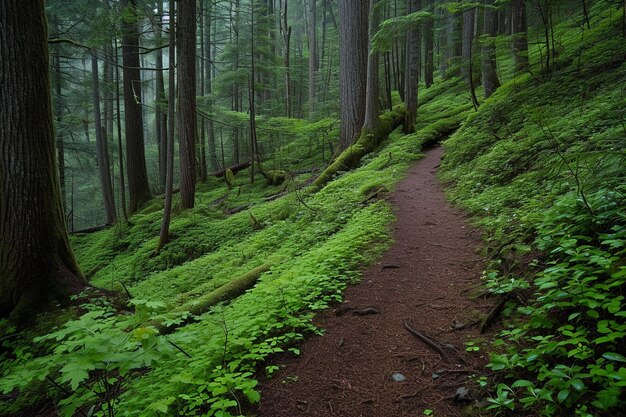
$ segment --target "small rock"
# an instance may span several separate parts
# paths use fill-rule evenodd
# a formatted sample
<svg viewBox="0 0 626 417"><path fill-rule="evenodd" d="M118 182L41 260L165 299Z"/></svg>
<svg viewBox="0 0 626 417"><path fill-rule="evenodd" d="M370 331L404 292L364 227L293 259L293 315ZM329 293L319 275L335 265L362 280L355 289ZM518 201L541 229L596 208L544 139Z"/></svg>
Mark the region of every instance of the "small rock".
<svg viewBox="0 0 626 417"><path fill-rule="evenodd" d="M392 375L392 379L396 382L402 382L406 380L406 377L403 375L399 373L396 373Z"/></svg>
<svg viewBox="0 0 626 417"><path fill-rule="evenodd" d="M432 373L432 379L435 380L439 378L440 378L440 373L437 372L439 371L436 371Z"/></svg>
<svg viewBox="0 0 626 417"><path fill-rule="evenodd" d="M456 394L455 392L454 400L458 402L464 402L471 401L470 395L470 391L467 387L462 387L457 389Z"/></svg>

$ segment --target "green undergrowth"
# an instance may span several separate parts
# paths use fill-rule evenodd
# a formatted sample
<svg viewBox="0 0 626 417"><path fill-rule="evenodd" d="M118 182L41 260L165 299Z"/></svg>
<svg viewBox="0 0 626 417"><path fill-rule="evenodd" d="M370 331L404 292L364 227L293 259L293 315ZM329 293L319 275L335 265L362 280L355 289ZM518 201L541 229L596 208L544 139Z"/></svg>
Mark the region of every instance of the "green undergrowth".
<svg viewBox="0 0 626 417"><path fill-rule="evenodd" d="M162 199L155 199L130 219L129 224L72 239L82 268L94 285L117 291L122 298L132 296L127 311L93 294L89 303L81 305L73 319L60 318L54 331L1 339L0 415L39 409L37 405L55 403L61 415L183 415L228 416L241 414L258 400L257 377L277 370L272 358L280 352L299 353L297 345L308 334L320 332L312 323L313 314L341 300L346 285L359 281L361 271L390 246L389 226L394 217L384 197L404 175L409 166L421 157L423 143L433 142L453 130L467 114L468 101L452 83L445 89L425 91L420 114L429 121L445 104L447 118L436 123L418 123L418 132L406 136L394 131L378 150L363 157L360 168L337 175L317 192L301 187L312 174L290 176L282 186L271 186L261 177L251 186L246 171L236 174L234 188L217 178L199 187L194 210L173 213L170 241L158 255L155 251L162 212ZM213 299L221 300L234 289L234 279L256 285L232 301L213 306ZM308 161L300 154L295 159L309 167L324 161ZM269 201L265 198L287 191L283 197ZM290 144L275 153L289 155ZM7 323L0 323L4 332L13 332ZM157 328L173 329L159 334ZM308 132L297 140L308 140ZM265 162L271 168L275 161L269 160Z"/></svg>
<svg viewBox="0 0 626 417"><path fill-rule="evenodd" d="M555 64L557 69L551 76L521 75L507 82L470 117L459 131L445 142L446 152L441 178L450 185L449 198L475 215L477 223L485 230L491 264L485 273L486 283L491 292L509 298L503 313L507 317L489 367L495 371L493 391L486 407L501 415L518 411L520 415L569 416L621 415L626 404L626 304L623 299L626 288L626 82L626 42L621 35L621 12L605 2L593 8L591 30L573 30L569 20L554 29L563 49Z"/></svg>

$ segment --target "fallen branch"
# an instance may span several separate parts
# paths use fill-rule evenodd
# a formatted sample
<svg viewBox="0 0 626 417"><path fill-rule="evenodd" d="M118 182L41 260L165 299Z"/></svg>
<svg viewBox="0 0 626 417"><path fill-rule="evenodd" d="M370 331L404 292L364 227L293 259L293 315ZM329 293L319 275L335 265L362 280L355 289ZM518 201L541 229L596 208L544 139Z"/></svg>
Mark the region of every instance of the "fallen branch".
<svg viewBox="0 0 626 417"><path fill-rule="evenodd" d="M451 361L447 353L443 349L443 348L422 333L414 329L409 326L407 321L405 319L404 324L405 329L425 343L429 347L438 354L444 359L451 363Z"/></svg>
<svg viewBox="0 0 626 417"><path fill-rule="evenodd" d="M218 178L223 177L226 173L227 170L231 170L234 174L249 167L250 167L251 163L250 161L245 161L247 162L240 163L226 168L222 170L217 171L207 174L209 176L214 176Z"/></svg>
<svg viewBox="0 0 626 417"><path fill-rule="evenodd" d="M507 301L509 301L512 297L512 293L507 293L509 294L504 295L495 307L491 311L488 315L484 320L480 327L480 334L484 333L497 319L500 313L504 307Z"/></svg>
<svg viewBox="0 0 626 417"><path fill-rule="evenodd" d="M70 235L87 234L97 232L109 228L113 225L112 224L109 223L105 224L88 228L69 232Z"/></svg>

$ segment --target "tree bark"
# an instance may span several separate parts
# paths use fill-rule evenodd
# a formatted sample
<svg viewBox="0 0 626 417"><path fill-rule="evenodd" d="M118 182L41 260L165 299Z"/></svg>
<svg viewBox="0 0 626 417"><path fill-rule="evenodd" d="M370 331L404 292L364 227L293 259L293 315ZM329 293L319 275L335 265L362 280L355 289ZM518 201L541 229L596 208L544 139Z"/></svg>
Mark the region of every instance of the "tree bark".
<svg viewBox="0 0 626 417"><path fill-rule="evenodd" d="M110 172L111 173L108 152L108 148L106 131L102 123L100 105L99 68L98 63L97 52L95 49L92 53L92 93L96 146L96 155L100 182L102 190L106 219L106 224L113 224L116 220L116 211L112 184Z"/></svg>
<svg viewBox="0 0 626 417"><path fill-rule="evenodd" d="M292 29L292 27L288 25L287 17L288 9L288 0L284 0L281 12L281 32L283 36L284 48L284 55L285 81L285 107L287 117L292 117L291 94L291 83L290 60L290 44Z"/></svg>
<svg viewBox="0 0 626 417"><path fill-rule="evenodd" d="M61 198L64 212L67 212L67 205L65 177L65 156L64 137L62 127L64 103L62 92L62 80L60 50L60 44L56 44L51 55L52 59L53 75L52 79L54 83L54 105L55 125L57 152L58 167L59 173L61 192ZM51 21L57 36L60 32L58 17L53 15Z"/></svg>
<svg viewBox="0 0 626 417"><path fill-rule="evenodd" d="M512 47L516 64L517 71L523 71L527 70L529 65L528 56L527 26L526 7L525 0L512 0L512 20L511 29L513 37L513 43Z"/></svg>
<svg viewBox="0 0 626 417"><path fill-rule="evenodd" d="M447 26L447 40L446 38L448 60L447 65L446 77L449 78L455 77L460 75L462 51L462 20L459 14L449 14Z"/></svg>
<svg viewBox="0 0 626 417"><path fill-rule="evenodd" d="M309 0L309 45L308 82L309 115L309 117L312 121L315 110L316 90L316 77L318 69L318 59L317 36L317 0Z"/></svg>
<svg viewBox="0 0 626 417"><path fill-rule="evenodd" d="M212 90L213 70L212 72L213 61L212 63L213 56L212 51L213 47L212 42L212 30L214 30L212 22L212 13L213 9L212 2L209 2L205 18L205 50L206 54L205 79L206 84L205 91L208 98L207 102L209 113L211 113L213 105ZM219 167L217 157L214 125L213 120L207 120L208 163L210 170L217 170Z"/></svg>
<svg viewBox="0 0 626 417"><path fill-rule="evenodd" d="M124 115L126 138L126 142L128 185L130 198L129 207L130 214L135 212L141 205L150 200L151 196L147 175L144 147L144 139L143 118L141 104L142 95L139 52L139 30L137 22L137 0L122 0L122 6L125 10L122 26L123 35L122 40L124 99Z"/></svg>
<svg viewBox="0 0 626 417"><path fill-rule="evenodd" d="M472 66L472 50L474 38L475 9L472 8L463 12L462 17L462 71L462 75L464 80L469 87L472 81L471 79L472 75L470 69Z"/></svg>
<svg viewBox="0 0 626 417"><path fill-rule="evenodd" d="M159 240L156 250L157 254L169 240L169 228L171 217L173 193L174 161L174 140L175 128L176 78L175 72L176 42L176 4L175 0L169 0L169 53L168 94L168 124L166 154L166 178L165 191L164 212L160 231Z"/></svg>
<svg viewBox="0 0 626 417"><path fill-rule="evenodd" d="M497 73L497 64L495 38L497 35L497 12L493 9L486 7L484 11L484 29L483 31L484 37L482 45L482 81L485 98L489 98L500 85ZM485 0L485 6L491 6L494 0Z"/></svg>
<svg viewBox="0 0 626 417"><path fill-rule="evenodd" d="M344 150L354 142L358 136L363 125L365 114L367 74L367 50L368 28L369 0L339 0L339 14L340 22L339 29L340 51L340 136L338 153Z"/></svg>
<svg viewBox="0 0 626 417"><path fill-rule="evenodd" d="M69 295L81 291L87 283L80 271L73 254L66 231L57 166L50 86L47 26L43 0L25 2L18 0L4 0L0 5L0 124L2 128L0 136L0 317L11 316L20 322L34 318L33 313L52 306L54 302L67 300Z"/></svg>
<svg viewBox="0 0 626 417"><path fill-rule="evenodd" d="M428 88L433 85L434 81L434 20L433 17L426 19L423 25L424 49L424 81L426 88ZM432 0L428 1L428 11L434 14L434 6Z"/></svg>
<svg viewBox="0 0 626 417"><path fill-rule="evenodd" d="M405 90L406 116L403 127L403 132L407 134L415 132L415 120L417 115L418 99L419 66L420 44L420 32L417 27L408 31L406 39L405 82ZM407 15L421 10L421 0L407 0Z"/></svg>
<svg viewBox="0 0 626 417"><path fill-rule="evenodd" d="M156 51L156 58L155 62L157 69L155 73L156 94L155 99L156 103L155 108L155 124L156 138L158 145L159 189L165 190L167 157L167 122L166 101L163 68L163 53L161 48ZM155 26L155 34L157 46L161 46L162 40L162 30L164 12L163 4L163 0L157 0L157 13L160 19Z"/></svg>
<svg viewBox="0 0 626 417"><path fill-rule="evenodd" d="M178 79L179 99L178 103L179 117L179 145L180 167L180 201L181 209L194 208L195 198L196 172L195 141L196 131L196 69L195 65L196 43L196 0L179 0L177 35L179 45L178 52Z"/></svg>
<svg viewBox="0 0 626 417"><path fill-rule="evenodd" d="M370 11L369 34L368 48L369 52L368 56L367 71L366 106L363 130L367 132L376 132L380 126L379 111L380 113L379 94L379 53L373 50L372 45L372 39L378 30L380 22L380 5L378 0L370 0L369 7Z"/></svg>

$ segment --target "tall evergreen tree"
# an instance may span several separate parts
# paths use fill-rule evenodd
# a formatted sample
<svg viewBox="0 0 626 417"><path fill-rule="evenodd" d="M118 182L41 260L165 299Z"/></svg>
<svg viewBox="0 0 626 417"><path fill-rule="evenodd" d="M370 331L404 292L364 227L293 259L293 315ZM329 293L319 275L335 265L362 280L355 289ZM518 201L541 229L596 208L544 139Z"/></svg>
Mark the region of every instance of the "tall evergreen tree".
<svg viewBox="0 0 626 417"><path fill-rule="evenodd" d="M122 42L124 96L124 117L126 137L127 169L129 196L130 195L129 209L131 213L135 211L152 197L148 181L144 148L144 136L143 117L141 105L142 91L139 52L139 37L137 0L122 0L123 14L123 20L122 29L123 33Z"/></svg>
<svg viewBox="0 0 626 417"><path fill-rule="evenodd" d="M178 79L179 99L178 103L179 117L179 125L180 183L181 209L194 208L195 200L196 168L195 146L196 140L196 55L196 0L179 0L179 6L177 30L178 47Z"/></svg>
<svg viewBox="0 0 626 417"><path fill-rule="evenodd" d="M81 290L86 284L73 255L65 227L56 157L55 138L53 129L47 29L43 0L24 1L16 0L4 0L0 5L0 136L0 317L11 315L19 320L28 319L30 313L50 306L52 302L66 299L70 294Z"/></svg>
<svg viewBox="0 0 626 417"><path fill-rule="evenodd" d="M367 57L369 0L339 0L339 16L340 56L340 119L341 127L339 145L340 152L352 144L360 132L363 125L365 114L367 75Z"/></svg>

